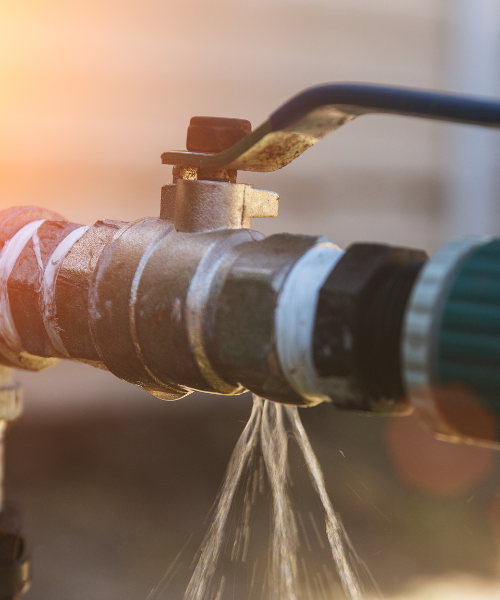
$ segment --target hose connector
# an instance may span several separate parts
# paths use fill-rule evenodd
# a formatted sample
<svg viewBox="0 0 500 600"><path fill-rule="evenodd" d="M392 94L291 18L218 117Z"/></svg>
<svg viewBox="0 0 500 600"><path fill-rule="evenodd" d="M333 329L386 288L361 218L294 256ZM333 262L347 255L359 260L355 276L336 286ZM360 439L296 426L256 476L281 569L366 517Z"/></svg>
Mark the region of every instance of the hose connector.
<svg viewBox="0 0 500 600"><path fill-rule="evenodd" d="M471 237L448 244L435 254L423 269L411 294L405 319L402 345L403 373L406 389L419 415L435 433L459 441L498 443L500 439L500 240L487 237Z"/></svg>

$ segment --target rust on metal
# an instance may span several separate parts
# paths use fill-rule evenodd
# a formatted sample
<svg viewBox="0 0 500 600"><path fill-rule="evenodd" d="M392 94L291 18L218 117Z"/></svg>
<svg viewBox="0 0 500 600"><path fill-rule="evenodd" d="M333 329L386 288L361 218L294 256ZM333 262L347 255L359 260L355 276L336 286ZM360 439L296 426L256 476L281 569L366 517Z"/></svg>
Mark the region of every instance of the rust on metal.
<svg viewBox="0 0 500 600"><path fill-rule="evenodd" d="M323 138L357 116L352 108L346 107L324 106L310 112L299 118L289 127L275 131L270 120L266 121L254 131L246 135L231 147L216 153L200 152L166 152L162 154L162 163L176 165L180 168L191 169L197 168L206 170L218 168L257 172L270 172L283 168L309 148Z"/></svg>
<svg viewBox="0 0 500 600"><path fill-rule="evenodd" d="M317 142L319 140L311 136L293 132L272 132L266 136L241 156L228 166L241 170L246 171L269 172L277 170L285 166Z"/></svg>
<svg viewBox="0 0 500 600"><path fill-rule="evenodd" d="M173 179L174 183L179 179L192 180L196 180L198 176L198 167L187 166L175 165L172 170Z"/></svg>

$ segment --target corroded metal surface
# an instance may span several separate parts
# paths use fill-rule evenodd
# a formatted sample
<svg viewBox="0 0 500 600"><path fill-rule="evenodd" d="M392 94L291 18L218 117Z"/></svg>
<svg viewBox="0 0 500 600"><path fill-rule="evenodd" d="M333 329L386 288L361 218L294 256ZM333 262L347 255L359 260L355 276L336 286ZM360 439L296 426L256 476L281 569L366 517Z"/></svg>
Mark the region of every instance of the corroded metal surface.
<svg viewBox="0 0 500 600"><path fill-rule="evenodd" d="M323 107L304 116L283 130L273 131L271 122L267 121L228 150L214 154L194 152L167 152L162 155L162 163L167 164L176 164L185 167L222 168L258 172L271 172L282 168L292 161L321 139L347 122L357 115L348 114L333 107Z"/></svg>

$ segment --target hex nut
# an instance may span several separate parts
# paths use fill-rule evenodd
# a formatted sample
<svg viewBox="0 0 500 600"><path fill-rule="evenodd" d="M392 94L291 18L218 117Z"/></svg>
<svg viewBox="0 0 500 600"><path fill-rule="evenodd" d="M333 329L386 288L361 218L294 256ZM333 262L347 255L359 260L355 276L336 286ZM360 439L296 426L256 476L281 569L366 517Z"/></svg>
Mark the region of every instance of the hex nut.
<svg viewBox="0 0 500 600"><path fill-rule="evenodd" d="M189 127L187 133L186 147L188 151L195 152L218 153L231 147L241 139L251 132L251 124L248 120L231 118L213 117L196 116L191 118Z"/></svg>
<svg viewBox="0 0 500 600"><path fill-rule="evenodd" d="M403 311L414 280L428 255L421 251L378 244L354 244L349 248L330 274L320 293L314 335L314 363L319 374L324 377L336 377L345 381L350 391L346 407L372 411L375 404L387 406L398 401L402 391L399 363L400 331Z"/></svg>

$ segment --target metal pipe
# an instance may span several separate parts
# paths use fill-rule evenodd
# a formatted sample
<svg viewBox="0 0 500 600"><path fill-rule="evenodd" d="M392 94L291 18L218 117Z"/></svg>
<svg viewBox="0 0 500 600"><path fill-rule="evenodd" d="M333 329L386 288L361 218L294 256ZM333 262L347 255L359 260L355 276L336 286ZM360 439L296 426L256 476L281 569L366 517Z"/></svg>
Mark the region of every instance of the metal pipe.
<svg viewBox="0 0 500 600"><path fill-rule="evenodd" d="M323 270L325 278L341 251L324 238L282 234L267 238L249 229L222 229L192 233L177 232L170 221L148 217L133 223L100 221L89 227L63 221L60 217L43 219L44 212L28 208L0 214L0 239L5 241L0 257L0 358L3 364L20 368L41 369L64 357L103 368L161 398L176 399L196 390L214 393L237 394L247 389L274 400L307 405L322 399L298 393L283 374L275 340L274 315L278 299L289 273L303 256L313 256L312 262L322 261L321 254L330 256ZM303 306L314 320L314 293Z"/></svg>

